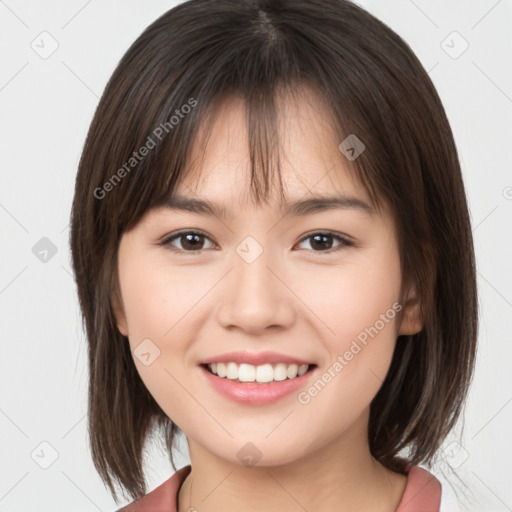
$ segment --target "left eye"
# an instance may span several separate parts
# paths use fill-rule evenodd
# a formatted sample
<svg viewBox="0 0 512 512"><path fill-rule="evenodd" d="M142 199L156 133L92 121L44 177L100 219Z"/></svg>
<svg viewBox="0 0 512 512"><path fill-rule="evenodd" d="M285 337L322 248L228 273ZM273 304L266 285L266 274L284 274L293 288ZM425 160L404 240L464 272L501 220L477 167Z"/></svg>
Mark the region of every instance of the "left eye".
<svg viewBox="0 0 512 512"><path fill-rule="evenodd" d="M352 242L332 232L318 232L309 235L303 238L300 243L311 239L310 245L312 249L307 249L315 252L332 252L339 249L353 245ZM213 244L209 247L202 247L204 241L209 239L204 233L193 231L185 231L172 236L164 241L160 244L166 246L171 246L174 241L180 241L181 247L174 249L183 252L198 252L204 249L213 248ZM332 239L338 240L339 244L333 248Z"/></svg>
<svg viewBox="0 0 512 512"><path fill-rule="evenodd" d="M327 249L319 251L314 250L314 252L333 252L342 248L347 247L353 245L353 243L346 239L338 235L331 232L319 232L306 236L308 237L303 238L301 242L311 239L310 246L314 248ZM332 239L337 239L340 243L332 250Z"/></svg>

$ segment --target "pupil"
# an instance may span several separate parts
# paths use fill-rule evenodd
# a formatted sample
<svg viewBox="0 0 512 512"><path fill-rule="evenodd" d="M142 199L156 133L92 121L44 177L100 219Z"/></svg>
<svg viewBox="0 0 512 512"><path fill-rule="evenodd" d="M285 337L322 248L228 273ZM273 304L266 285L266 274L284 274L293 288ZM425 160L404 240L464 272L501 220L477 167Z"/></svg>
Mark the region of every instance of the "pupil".
<svg viewBox="0 0 512 512"><path fill-rule="evenodd" d="M202 235L194 234L189 234L184 236L186 243L182 245L186 250L187 248L187 244L191 245L190 246L189 248L196 248L201 245L201 240L197 240L202 238ZM196 243L191 240L195 238Z"/></svg>
<svg viewBox="0 0 512 512"><path fill-rule="evenodd" d="M319 234L321 235L316 235L312 237L313 240L311 244L311 245L314 249L315 247L315 244L319 243L319 244L316 248L325 249L330 249L332 245L332 237L329 235L323 235ZM331 243L326 247L325 242L325 238L330 239L331 239ZM319 239L323 239L323 246L321 241L320 243Z"/></svg>

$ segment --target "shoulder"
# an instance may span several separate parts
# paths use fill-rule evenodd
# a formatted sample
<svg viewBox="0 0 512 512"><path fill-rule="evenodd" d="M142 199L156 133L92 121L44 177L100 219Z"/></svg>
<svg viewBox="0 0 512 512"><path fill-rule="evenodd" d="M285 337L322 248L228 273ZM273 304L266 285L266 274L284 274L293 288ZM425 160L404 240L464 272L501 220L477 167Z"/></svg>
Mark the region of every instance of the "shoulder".
<svg viewBox="0 0 512 512"><path fill-rule="evenodd" d="M115 511L116 512L176 512L176 504L178 491L181 485L191 470L191 466L188 465L175 472L172 476L157 487L142 497Z"/></svg>
<svg viewBox="0 0 512 512"><path fill-rule="evenodd" d="M439 512L441 499L441 484L437 478L427 470L418 466L410 466L408 469L408 476L406 488L401 501L395 512Z"/></svg>

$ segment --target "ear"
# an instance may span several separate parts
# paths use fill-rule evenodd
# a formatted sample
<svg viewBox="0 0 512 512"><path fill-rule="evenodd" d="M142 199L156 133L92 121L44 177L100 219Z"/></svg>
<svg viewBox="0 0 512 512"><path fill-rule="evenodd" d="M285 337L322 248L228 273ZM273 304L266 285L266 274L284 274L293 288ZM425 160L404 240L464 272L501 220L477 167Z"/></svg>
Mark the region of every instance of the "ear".
<svg viewBox="0 0 512 512"><path fill-rule="evenodd" d="M401 335L412 335L418 333L423 327L420 311L420 304L415 289L412 289L408 295L405 302L404 309L398 334Z"/></svg>
<svg viewBox="0 0 512 512"><path fill-rule="evenodd" d="M128 336L128 330L127 326L126 317L123 306L122 307L122 302L117 292L114 291L112 299L112 307L113 311L116 321L118 329L123 336Z"/></svg>

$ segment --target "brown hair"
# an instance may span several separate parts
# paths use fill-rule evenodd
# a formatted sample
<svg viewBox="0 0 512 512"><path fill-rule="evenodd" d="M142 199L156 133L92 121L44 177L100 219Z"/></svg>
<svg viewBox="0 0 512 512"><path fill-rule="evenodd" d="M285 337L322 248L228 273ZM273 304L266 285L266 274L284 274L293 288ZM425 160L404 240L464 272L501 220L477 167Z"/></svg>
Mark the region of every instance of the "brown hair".
<svg viewBox="0 0 512 512"><path fill-rule="evenodd" d="M172 443L179 428L161 410L139 377L126 338L118 331L111 301L118 293L117 250L121 235L135 225L144 213L161 203L182 180L197 129L233 92L245 98L251 162L251 191L258 202L269 195L270 163L278 161L276 93L281 89L290 94L304 84L315 89L328 103L332 113L330 123L341 141L355 133L367 148L355 161L344 161L368 191L374 206L389 205L396 223L404 289L412 283L418 294L425 327L415 335L398 337L389 373L370 407L369 440L372 455L389 469L404 473L407 464L430 463L460 415L472 377L477 341L477 297L473 241L463 181L455 143L442 103L429 77L409 46L393 30L358 6L344 0L191 0L171 9L149 26L126 52L109 81L94 115L79 164L72 209L70 239L75 279L88 342L89 378L88 422L93 462L117 502L114 483L120 484L135 499L147 493L142 465L145 440L155 427L161 428L173 468ZM407 460L397 456L404 447L410 451Z"/></svg>

